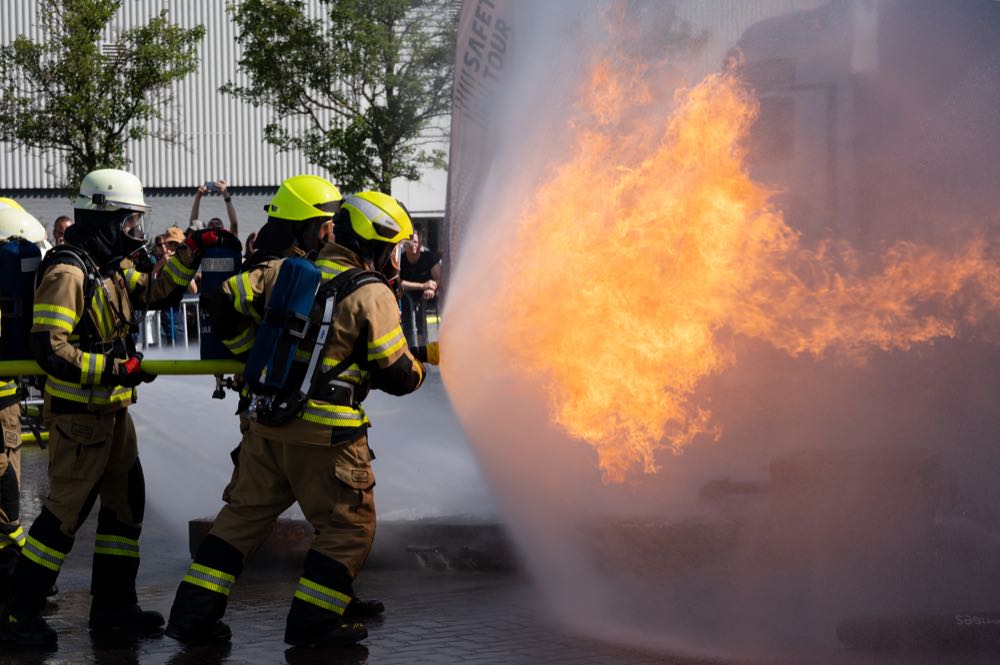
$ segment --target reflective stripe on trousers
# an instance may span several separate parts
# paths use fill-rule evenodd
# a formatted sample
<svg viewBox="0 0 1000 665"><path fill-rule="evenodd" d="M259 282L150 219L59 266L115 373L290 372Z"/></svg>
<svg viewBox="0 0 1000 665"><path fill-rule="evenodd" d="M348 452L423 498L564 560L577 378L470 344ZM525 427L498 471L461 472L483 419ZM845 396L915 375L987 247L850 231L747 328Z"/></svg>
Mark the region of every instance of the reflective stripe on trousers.
<svg viewBox="0 0 1000 665"><path fill-rule="evenodd" d="M342 616L351 600L350 596L303 577L301 577L294 595L295 598L335 613Z"/></svg>
<svg viewBox="0 0 1000 665"><path fill-rule="evenodd" d="M95 540L95 554L100 554L116 556L121 556L133 558L139 558L139 544L138 540L122 536L97 533Z"/></svg>
<svg viewBox="0 0 1000 665"><path fill-rule="evenodd" d="M22 550L24 557L38 565L58 573L60 571L67 554L47 546L35 538L29 535L24 543Z"/></svg>
<svg viewBox="0 0 1000 665"><path fill-rule="evenodd" d="M22 547L26 540L22 527L19 526L11 532L0 532L0 550L1 550L9 546L15 546Z"/></svg>
<svg viewBox="0 0 1000 665"><path fill-rule="evenodd" d="M193 562L182 582L194 585L223 595L228 597L235 582L235 576L220 570L212 568Z"/></svg>

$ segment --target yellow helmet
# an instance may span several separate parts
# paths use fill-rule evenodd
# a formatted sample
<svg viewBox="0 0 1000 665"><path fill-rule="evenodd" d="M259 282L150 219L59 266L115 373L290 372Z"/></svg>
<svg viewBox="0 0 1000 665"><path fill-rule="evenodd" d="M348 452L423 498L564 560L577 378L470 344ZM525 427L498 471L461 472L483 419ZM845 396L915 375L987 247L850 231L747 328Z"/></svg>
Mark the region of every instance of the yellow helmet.
<svg viewBox="0 0 1000 665"><path fill-rule="evenodd" d="M413 224L408 213L402 205L389 195L375 191L365 191L350 196L343 202L343 207L350 215L351 228L357 236L363 239L395 244L411 236L413 232Z"/></svg>
<svg viewBox="0 0 1000 665"><path fill-rule="evenodd" d="M23 210L23 207L18 204L17 202L12 199L4 197L0 197L0 210L10 208L14 209Z"/></svg>
<svg viewBox="0 0 1000 665"><path fill-rule="evenodd" d="M270 217L291 221L301 221L317 219L332 219L340 207L343 198L336 186L323 177L305 174L292 177L285 180L265 208Z"/></svg>

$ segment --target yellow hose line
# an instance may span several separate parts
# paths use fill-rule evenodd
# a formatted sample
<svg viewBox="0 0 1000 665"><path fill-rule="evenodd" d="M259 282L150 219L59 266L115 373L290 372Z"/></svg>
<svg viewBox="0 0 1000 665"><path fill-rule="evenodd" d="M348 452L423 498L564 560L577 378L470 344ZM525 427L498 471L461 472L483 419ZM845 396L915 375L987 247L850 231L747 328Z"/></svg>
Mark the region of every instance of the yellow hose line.
<svg viewBox="0 0 1000 665"><path fill-rule="evenodd" d="M29 432L21 432L21 440L22 444L27 443L32 443L37 442L37 440L34 433ZM49 432L44 431L39 433L42 441L45 442L49 440Z"/></svg>
<svg viewBox="0 0 1000 665"><path fill-rule="evenodd" d="M242 373L244 366L242 362L235 360L154 360L142 360L142 369L148 373L160 375L202 375L231 374ZM11 361L0 361L0 376L8 377L46 374L36 362L28 360L13 360Z"/></svg>

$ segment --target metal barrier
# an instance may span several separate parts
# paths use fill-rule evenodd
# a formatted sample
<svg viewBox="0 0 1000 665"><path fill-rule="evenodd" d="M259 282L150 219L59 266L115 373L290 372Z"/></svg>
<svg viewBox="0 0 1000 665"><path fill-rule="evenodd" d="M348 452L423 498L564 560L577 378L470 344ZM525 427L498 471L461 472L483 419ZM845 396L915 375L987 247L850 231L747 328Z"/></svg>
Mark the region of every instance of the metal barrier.
<svg viewBox="0 0 1000 665"><path fill-rule="evenodd" d="M400 301L401 319L401 326L409 346L424 345L431 341L437 340L438 324L439 324L438 299L423 300L421 293L414 292L416 296L408 292L403 294Z"/></svg>
<svg viewBox="0 0 1000 665"><path fill-rule="evenodd" d="M200 339L200 316L199 299L197 295L183 297L180 304L180 315L172 322L167 322L167 327L174 331L174 337L171 341L164 338L165 317L170 316L170 311L150 311L146 313L144 321L140 328L137 347L144 350L173 347L186 350L198 346ZM427 301L404 293L403 298L410 302L401 303L401 323L409 345L423 344L437 340L439 317L437 300Z"/></svg>
<svg viewBox="0 0 1000 665"><path fill-rule="evenodd" d="M176 315L170 310L159 311L155 310L147 312L140 328L137 347L144 350L172 347L188 350L192 346L198 346L200 331L200 316L199 299L196 294L182 298L179 308L180 315ZM173 333L172 339L166 339L164 332L165 327ZM177 318L167 318L173 316Z"/></svg>

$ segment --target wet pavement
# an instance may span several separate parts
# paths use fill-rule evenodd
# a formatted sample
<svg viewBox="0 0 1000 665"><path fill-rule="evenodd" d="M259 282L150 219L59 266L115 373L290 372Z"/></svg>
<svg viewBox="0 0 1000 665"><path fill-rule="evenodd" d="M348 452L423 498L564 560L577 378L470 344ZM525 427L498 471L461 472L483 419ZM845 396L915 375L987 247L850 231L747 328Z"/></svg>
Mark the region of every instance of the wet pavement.
<svg viewBox="0 0 1000 665"><path fill-rule="evenodd" d="M0 645L0 665L46 663L150 664L271 663L371 663L375 664L462 663L467 665L552 663L633 665L695 662L587 640L563 631L541 617L541 604L528 581L515 573L445 571L412 567L395 569L380 567L363 573L357 584L358 595L382 599L388 608L385 617L369 624L369 636L361 645L347 649L292 649L283 643L284 619L300 572L293 566L250 564L233 592L226 618L234 633L231 646L186 648L169 638L146 639L127 644L93 640L87 631L90 568L96 509L80 532L59 578L60 592L46 611L47 619L59 634L59 648L51 653L12 652L6 645ZM143 556L138 583L142 607L167 613L177 585L189 565L186 540L155 509L148 513L141 541ZM23 517L28 525L38 513L45 490L45 453L32 446L24 447L25 493L23 497Z"/></svg>
<svg viewBox="0 0 1000 665"><path fill-rule="evenodd" d="M532 665L704 665L723 662L689 658L598 641L572 633L548 619L530 581L515 572L459 572L420 566L422 559L415 555L411 564L381 565L364 571L356 586L359 596L382 599L388 608L385 617L369 623L369 637L359 646L341 649L290 649L283 641L284 620L299 573L298 567L250 562L233 592L226 619L233 631L233 642L225 646L186 648L166 637L125 643L93 639L86 630L90 598L88 588L96 510L81 530L59 578L60 592L46 610L47 619L59 634L59 647L50 653L16 652L0 644L0 665L85 664L272 664L393 664ZM177 585L190 563L185 533L180 533L156 507L148 513L142 539L143 559L139 575L139 600L144 607L167 613ZM995 658L958 654L855 654L839 650L771 661L776 664L928 665L996 663ZM46 454L31 445L24 448L25 493L22 500L26 524L38 514L45 491Z"/></svg>

